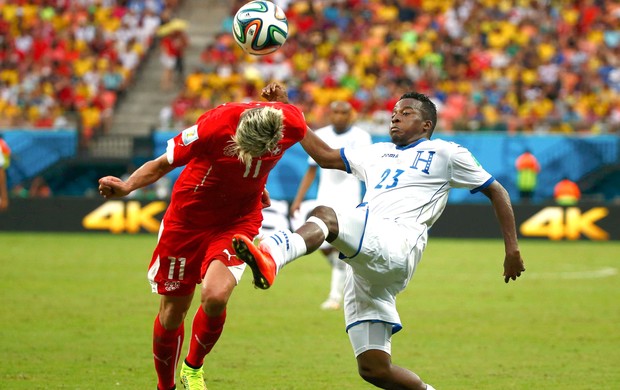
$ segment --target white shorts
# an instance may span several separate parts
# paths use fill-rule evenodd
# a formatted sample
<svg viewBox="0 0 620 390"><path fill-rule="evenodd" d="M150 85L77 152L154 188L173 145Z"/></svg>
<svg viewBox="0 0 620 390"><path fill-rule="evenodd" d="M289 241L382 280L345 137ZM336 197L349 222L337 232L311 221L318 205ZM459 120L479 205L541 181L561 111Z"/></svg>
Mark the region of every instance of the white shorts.
<svg viewBox="0 0 620 390"><path fill-rule="evenodd" d="M398 332L402 327L396 307L396 295L406 287L411 279L420 260L427 241L427 226L414 223L403 223L402 219L398 221L374 217L371 210L365 205L349 211L337 212L339 231L338 238L331 243L345 256L342 260L349 264L344 290L344 306L345 322L347 330L361 322L368 321L380 321L392 324L392 334Z"/></svg>
<svg viewBox="0 0 620 390"><path fill-rule="evenodd" d="M160 53L160 62L166 70L167 69L173 69L176 63L176 58L173 56L168 55L164 53Z"/></svg>
<svg viewBox="0 0 620 390"><path fill-rule="evenodd" d="M348 334L354 353L355 357L368 350L381 350L391 355L391 341L392 329L391 325L383 322L363 322L354 326L348 330Z"/></svg>

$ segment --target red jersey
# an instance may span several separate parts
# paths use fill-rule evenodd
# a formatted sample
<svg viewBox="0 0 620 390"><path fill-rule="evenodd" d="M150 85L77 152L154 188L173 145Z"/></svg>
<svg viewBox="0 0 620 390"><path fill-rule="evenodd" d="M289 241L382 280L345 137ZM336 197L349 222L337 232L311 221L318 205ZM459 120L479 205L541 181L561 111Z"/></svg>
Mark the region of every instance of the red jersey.
<svg viewBox="0 0 620 390"><path fill-rule="evenodd" d="M307 126L302 112L293 105L275 102L250 102L248 103L226 103L206 112L200 117L195 125L187 129L168 141L167 152L168 161L175 167L185 166L175 184L172 192L171 201L165 216L167 222L179 223L189 227L206 227L229 224L241 218L253 218L258 221L262 220L261 196L270 171L280 159L285 151L305 136ZM253 158L249 168L235 156L225 155L225 149L231 142L231 138L235 133L240 116L245 110L268 106L282 110L284 115L284 125L283 136L275 150L258 158Z"/></svg>

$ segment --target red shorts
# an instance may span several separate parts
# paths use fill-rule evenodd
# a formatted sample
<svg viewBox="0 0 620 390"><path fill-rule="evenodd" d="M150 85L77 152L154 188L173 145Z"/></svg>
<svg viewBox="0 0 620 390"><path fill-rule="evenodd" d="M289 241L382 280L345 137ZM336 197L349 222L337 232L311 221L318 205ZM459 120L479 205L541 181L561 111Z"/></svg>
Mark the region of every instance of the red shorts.
<svg viewBox="0 0 620 390"><path fill-rule="evenodd" d="M148 277L153 292L163 295L180 296L192 294L197 284L200 284L211 262L217 259L227 266L237 266L244 263L236 257L232 244L232 235L239 233L253 238L259 233L260 221L244 221L226 226L221 226L197 230L189 230L184 227L174 223L169 223L164 219L160 228L158 243L155 249L149 266Z"/></svg>

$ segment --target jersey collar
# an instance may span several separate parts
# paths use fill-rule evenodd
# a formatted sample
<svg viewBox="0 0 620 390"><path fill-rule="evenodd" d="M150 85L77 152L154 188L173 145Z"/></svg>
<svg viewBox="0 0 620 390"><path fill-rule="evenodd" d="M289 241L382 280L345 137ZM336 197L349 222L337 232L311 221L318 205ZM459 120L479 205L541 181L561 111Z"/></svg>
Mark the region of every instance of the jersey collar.
<svg viewBox="0 0 620 390"><path fill-rule="evenodd" d="M429 140L425 138L422 138L410 144L405 146L401 146L395 145L397 150L404 150L415 147L416 146L422 142L427 141Z"/></svg>

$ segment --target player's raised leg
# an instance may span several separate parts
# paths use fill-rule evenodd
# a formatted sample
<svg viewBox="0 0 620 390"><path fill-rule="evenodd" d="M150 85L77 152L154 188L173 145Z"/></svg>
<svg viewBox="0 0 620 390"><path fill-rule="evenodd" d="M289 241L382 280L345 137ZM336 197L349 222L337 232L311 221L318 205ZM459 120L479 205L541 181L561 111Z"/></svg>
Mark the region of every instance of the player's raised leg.
<svg viewBox="0 0 620 390"><path fill-rule="evenodd" d="M319 248L327 236L332 240L338 235L336 216L332 208L321 206L312 211L312 216L298 229L294 232L287 230L281 230L263 239L256 247L250 238L242 234L234 234L233 239L233 247L238 257L249 265L253 273L255 287L267 289L273 284L277 272L288 263Z"/></svg>

